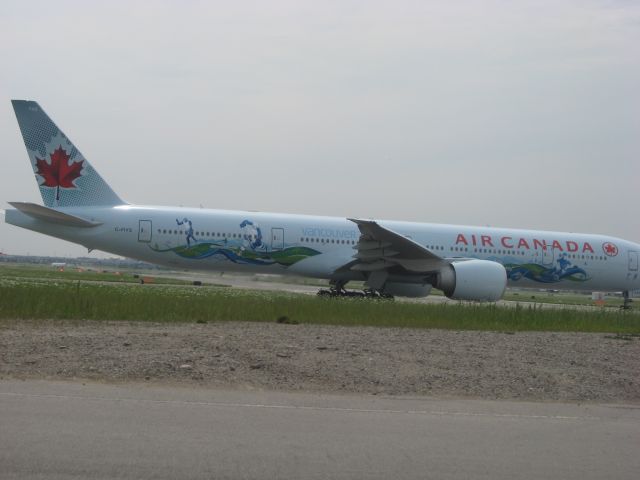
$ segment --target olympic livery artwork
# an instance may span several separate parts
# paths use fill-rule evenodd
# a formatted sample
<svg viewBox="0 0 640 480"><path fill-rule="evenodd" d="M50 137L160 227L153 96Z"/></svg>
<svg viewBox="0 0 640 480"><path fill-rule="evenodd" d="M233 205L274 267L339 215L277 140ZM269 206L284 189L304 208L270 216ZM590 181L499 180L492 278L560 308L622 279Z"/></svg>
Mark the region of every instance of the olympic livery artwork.
<svg viewBox="0 0 640 480"><path fill-rule="evenodd" d="M176 219L176 225L184 227L185 244L166 248L162 248L156 244L149 247L153 250L160 253L171 252L185 259L200 260L210 258L225 259L237 264L265 265L279 265L286 267L294 264L303 259L322 253L309 247L291 246L276 250L270 249L264 244L261 229L250 220L244 220L239 225L243 233L234 238L227 236L213 239L199 240L194 236L193 222L187 218L182 219Z"/></svg>
<svg viewBox="0 0 640 480"><path fill-rule="evenodd" d="M557 265L553 267L546 267L542 265L534 263L518 264L504 264L509 280L516 281L526 279L541 283L556 283L565 280L577 282L584 282L590 279L586 271L578 266L574 266L566 257L566 255L562 255L556 262Z"/></svg>

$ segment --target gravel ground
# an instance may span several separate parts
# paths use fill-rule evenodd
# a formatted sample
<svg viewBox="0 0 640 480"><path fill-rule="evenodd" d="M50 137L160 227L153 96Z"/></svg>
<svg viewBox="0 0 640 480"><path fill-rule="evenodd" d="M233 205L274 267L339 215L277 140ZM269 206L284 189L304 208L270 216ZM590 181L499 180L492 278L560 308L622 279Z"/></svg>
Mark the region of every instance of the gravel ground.
<svg viewBox="0 0 640 480"><path fill-rule="evenodd" d="M349 392L392 395L418 395L547 401L640 403L640 338L601 334L527 332L513 333L341 327L255 323L168 324L141 322L52 322L6 322L0 326L0 378L84 379L113 382L140 381L175 384L324 392Z"/></svg>

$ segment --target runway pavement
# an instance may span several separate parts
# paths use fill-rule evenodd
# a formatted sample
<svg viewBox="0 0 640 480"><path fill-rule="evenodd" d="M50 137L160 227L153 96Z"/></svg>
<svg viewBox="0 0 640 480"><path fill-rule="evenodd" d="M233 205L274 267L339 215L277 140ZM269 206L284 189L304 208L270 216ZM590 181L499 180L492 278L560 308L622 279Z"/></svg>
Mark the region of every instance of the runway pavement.
<svg viewBox="0 0 640 480"><path fill-rule="evenodd" d="M331 396L314 394L192 389L131 384L120 385L62 382L0 380L0 479L140 478L179 479L197 478L218 479L396 478L565 479L637 478L640 467L640 406L578 405L469 400L439 400L419 398L384 398L373 396Z"/></svg>

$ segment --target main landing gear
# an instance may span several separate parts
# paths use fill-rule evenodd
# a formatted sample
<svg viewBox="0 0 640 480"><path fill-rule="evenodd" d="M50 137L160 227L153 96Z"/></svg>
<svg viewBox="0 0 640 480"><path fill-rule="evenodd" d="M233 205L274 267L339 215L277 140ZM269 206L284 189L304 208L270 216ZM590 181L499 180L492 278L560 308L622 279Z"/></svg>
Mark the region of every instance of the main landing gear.
<svg viewBox="0 0 640 480"><path fill-rule="evenodd" d="M627 310L631 309L631 304L633 301L630 297L629 291L625 291L624 290L623 295L624 302L620 309Z"/></svg>
<svg viewBox="0 0 640 480"><path fill-rule="evenodd" d="M388 294L371 289L365 289L361 291L353 290L346 290L345 286L347 282L341 281L332 281L329 289L322 289L318 291L317 295L323 297L354 297L361 298L384 299L392 300L394 299L393 295Z"/></svg>

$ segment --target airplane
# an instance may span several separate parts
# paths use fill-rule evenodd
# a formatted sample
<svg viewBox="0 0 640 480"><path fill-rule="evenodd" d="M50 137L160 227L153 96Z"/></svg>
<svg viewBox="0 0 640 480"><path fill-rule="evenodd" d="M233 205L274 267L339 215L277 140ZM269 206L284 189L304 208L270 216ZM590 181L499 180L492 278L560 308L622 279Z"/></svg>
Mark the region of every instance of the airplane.
<svg viewBox="0 0 640 480"><path fill-rule="evenodd" d="M630 307L630 291L640 289L639 266L640 244L604 235L349 218L193 208L133 205L121 199L102 178L89 162L35 101L12 100L13 106L44 205L27 202L9 202L13 208L5 212L6 223L82 245L90 251L96 249L156 264L183 269L285 274L326 279L331 287L317 293L328 296L423 297L438 289L451 299L494 302L502 298L507 286L561 290L623 292L624 307ZM364 282L364 291L346 290L346 284L355 281Z"/></svg>

